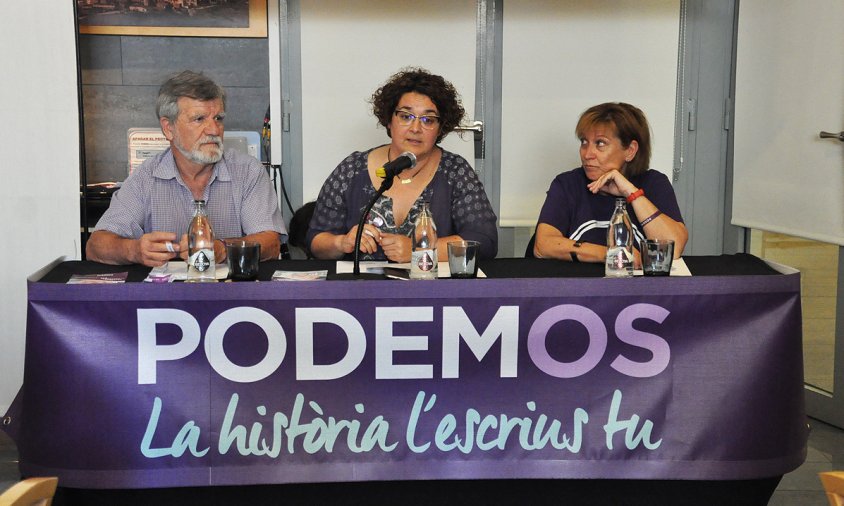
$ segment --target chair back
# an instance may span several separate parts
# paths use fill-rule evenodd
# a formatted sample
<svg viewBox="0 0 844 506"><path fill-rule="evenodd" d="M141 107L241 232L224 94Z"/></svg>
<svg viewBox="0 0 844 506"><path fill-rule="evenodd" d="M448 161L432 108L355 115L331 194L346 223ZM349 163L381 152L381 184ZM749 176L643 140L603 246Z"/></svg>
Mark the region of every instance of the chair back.
<svg viewBox="0 0 844 506"><path fill-rule="evenodd" d="M829 472L823 472L819 473L819 476L827 496L830 506L844 506L844 471L833 471Z"/></svg>
<svg viewBox="0 0 844 506"><path fill-rule="evenodd" d="M288 229L288 241L289 245L299 248L304 253L308 259L314 258L309 249L309 245L307 241L309 226L316 208L316 201L311 201L306 203L295 212L291 219Z"/></svg>
<svg viewBox="0 0 844 506"><path fill-rule="evenodd" d="M534 247L536 239L536 234L534 233L530 239L526 247L525 254L524 253L525 258L535 258L534 249Z"/></svg>
<svg viewBox="0 0 844 506"><path fill-rule="evenodd" d="M29 478L21 481L12 486L0 495L0 506L50 506L57 487L58 477L41 477L39 478Z"/></svg>

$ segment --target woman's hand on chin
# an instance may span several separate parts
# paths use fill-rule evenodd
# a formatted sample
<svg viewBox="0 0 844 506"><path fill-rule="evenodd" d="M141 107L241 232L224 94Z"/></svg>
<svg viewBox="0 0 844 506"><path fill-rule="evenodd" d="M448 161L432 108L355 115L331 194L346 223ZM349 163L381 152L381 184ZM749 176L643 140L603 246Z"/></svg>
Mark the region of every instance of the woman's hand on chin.
<svg viewBox="0 0 844 506"><path fill-rule="evenodd" d="M612 170L602 175L597 179L588 184L587 188L594 194L601 192L619 197L625 197L636 191L636 187L623 175L617 170Z"/></svg>

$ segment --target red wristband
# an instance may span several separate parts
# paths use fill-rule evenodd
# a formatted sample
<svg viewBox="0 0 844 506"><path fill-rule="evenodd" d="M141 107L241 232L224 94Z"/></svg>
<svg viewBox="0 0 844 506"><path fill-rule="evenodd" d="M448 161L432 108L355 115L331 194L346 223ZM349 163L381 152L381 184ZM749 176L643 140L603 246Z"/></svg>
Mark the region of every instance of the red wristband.
<svg viewBox="0 0 844 506"><path fill-rule="evenodd" d="M631 203L638 198L644 195L644 190L640 188L636 191L630 194L626 199L627 203Z"/></svg>

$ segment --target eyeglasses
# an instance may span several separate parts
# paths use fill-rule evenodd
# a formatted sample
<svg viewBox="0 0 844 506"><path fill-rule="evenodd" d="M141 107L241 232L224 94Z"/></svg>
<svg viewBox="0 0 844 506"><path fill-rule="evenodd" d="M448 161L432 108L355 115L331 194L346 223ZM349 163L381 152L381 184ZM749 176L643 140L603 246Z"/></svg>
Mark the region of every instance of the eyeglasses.
<svg viewBox="0 0 844 506"><path fill-rule="evenodd" d="M427 130L431 130L437 127L439 123L439 117L434 115L429 115L417 116L406 111L400 110L395 110L394 114L401 126L409 126L417 119L419 119L421 127Z"/></svg>

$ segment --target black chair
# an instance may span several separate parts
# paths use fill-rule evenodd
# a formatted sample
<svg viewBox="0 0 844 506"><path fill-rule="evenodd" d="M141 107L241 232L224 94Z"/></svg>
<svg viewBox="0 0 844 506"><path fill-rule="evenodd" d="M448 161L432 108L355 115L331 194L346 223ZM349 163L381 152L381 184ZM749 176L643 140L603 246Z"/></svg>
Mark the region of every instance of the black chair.
<svg viewBox="0 0 844 506"><path fill-rule="evenodd" d="M289 248L287 243L283 242L282 242L280 246L280 258L283 260L290 260L291 256Z"/></svg>
<svg viewBox="0 0 844 506"><path fill-rule="evenodd" d="M535 242L536 238L536 234L534 233L529 241L529 242L526 248L524 255L525 258L535 258L534 249Z"/></svg>
<svg viewBox="0 0 844 506"><path fill-rule="evenodd" d="M313 257L308 247L307 240L307 235L311 219L315 210L316 202L312 201L305 204L296 211L291 219L289 229L288 242L290 246L300 248L309 259Z"/></svg>

